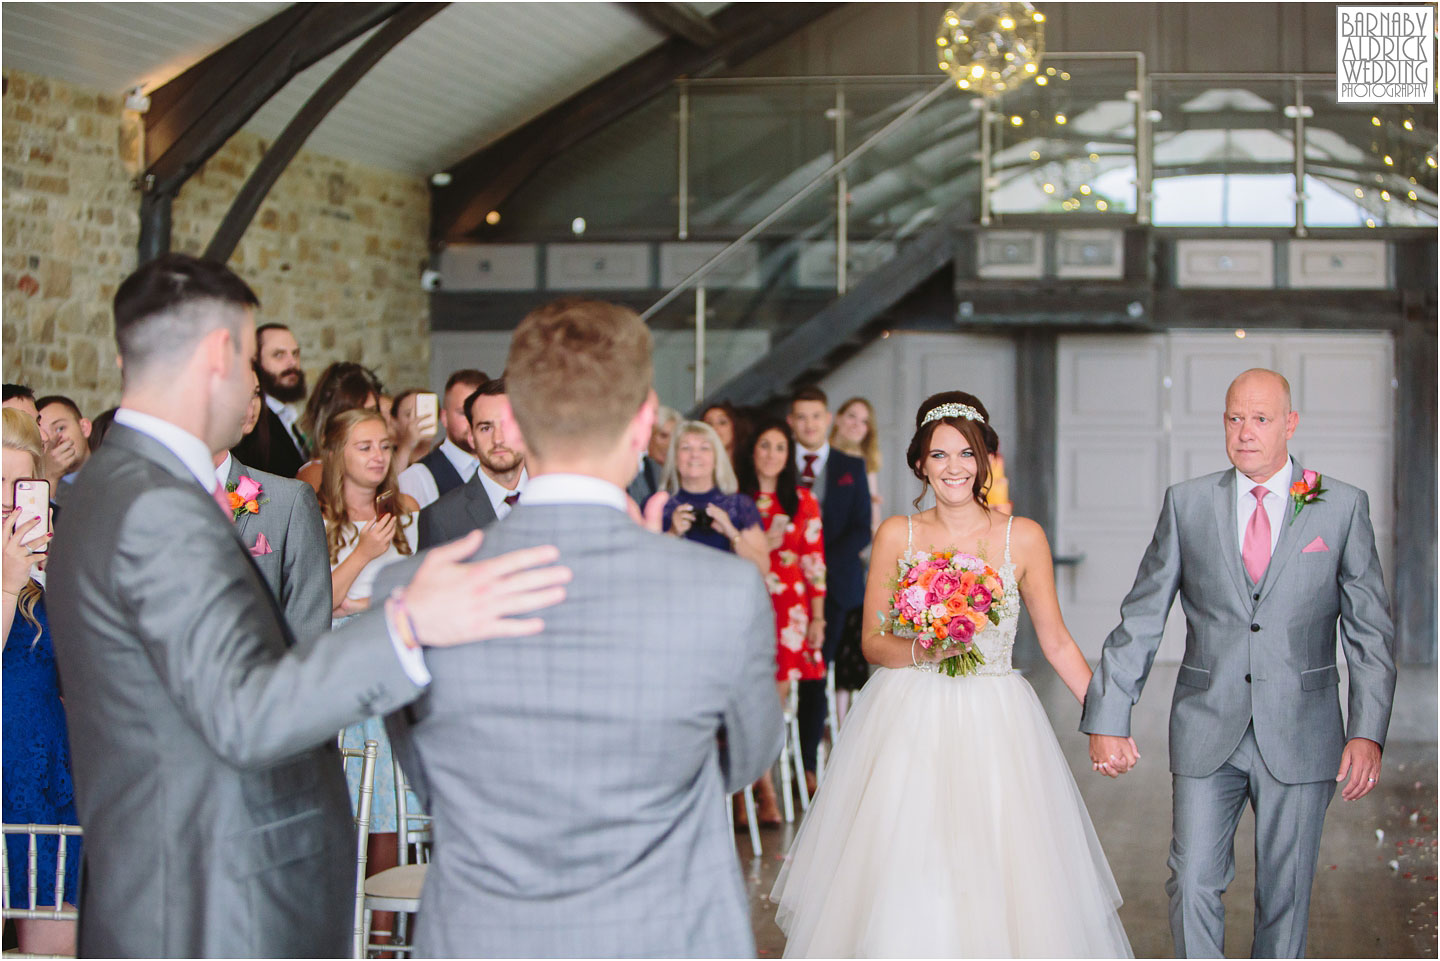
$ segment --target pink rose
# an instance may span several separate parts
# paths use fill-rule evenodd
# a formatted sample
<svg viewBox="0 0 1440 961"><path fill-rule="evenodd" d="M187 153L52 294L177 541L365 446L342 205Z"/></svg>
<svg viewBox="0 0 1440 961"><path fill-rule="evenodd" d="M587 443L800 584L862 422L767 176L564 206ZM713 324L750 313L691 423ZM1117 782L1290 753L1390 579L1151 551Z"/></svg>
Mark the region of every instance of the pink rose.
<svg viewBox="0 0 1440 961"><path fill-rule="evenodd" d="M958 588L960 584L960 576L953 571L945 570L937 574L931 585L931 590L936 600L943 601L949 598Z"/></svg>
<svg viewBox="0 0 1440 961"><path fill-rule="evenodd" d="M970 603L972 610L978 613L984 613L988 611L991 605L993 598L991 592L982 586L977 586L970 596Z"/></svg>
<svg viewBox="0 0 1440 961"><path fill-rule="evenodd" d="M261 492L261 486L253 479L247 476L241 476L238 481L235 493L239 496L242 502L247 502L255 499Z"/></svg>
<svg viewBox="0 0 1440 961"><path fill-rule="evenodd" d="M1306 469L1302 471L1302 478L1307 488L1314 488L1317 484L1319 476L1317 472L1313 470Z"/></svg>
<svg viewBox="0 0 1440 961"><path fill-rule="evenodd" d="M948 629L949 636L963 644L968 644L974 636L975 628L973 624L967 617L955 617L949 622Z"/></svg>

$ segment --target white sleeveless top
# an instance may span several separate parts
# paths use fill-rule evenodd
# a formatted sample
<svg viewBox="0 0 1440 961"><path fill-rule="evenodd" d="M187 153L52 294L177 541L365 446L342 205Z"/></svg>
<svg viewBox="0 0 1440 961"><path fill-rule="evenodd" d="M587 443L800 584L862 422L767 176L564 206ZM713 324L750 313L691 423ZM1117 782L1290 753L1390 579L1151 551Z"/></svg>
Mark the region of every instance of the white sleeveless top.
<svg viewBox="0 0 1440 961"><path fill-rule="evenodd" d="M1007 521L1003 561L998 571L1007 601L1015 602L1008 605L1009 613L997 624L989 625L975 635L974 641L985 661L971 677L1004 676L1013 673L1012 654L1017 631L1019 614L1018 591L1010 546L1010 538L1013 516ZM932 556L929 552L913 550L913 517L907 516L907 548L904 557L907 563ZM909 668L926 672L940 672L940 666L935 663L922 663Z"/></svg>

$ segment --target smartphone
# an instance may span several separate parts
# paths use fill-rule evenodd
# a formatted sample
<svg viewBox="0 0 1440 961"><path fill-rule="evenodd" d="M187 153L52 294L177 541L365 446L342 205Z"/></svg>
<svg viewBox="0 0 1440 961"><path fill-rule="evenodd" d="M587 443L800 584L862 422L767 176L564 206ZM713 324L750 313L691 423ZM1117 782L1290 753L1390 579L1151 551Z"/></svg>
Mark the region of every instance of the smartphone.
<svg viewBox="0 0 1440 961"><path fill-rule="evenodd" d="M33 549L37 553L48 553L48 542L44 539L49 530L49 519L50 483L44 479L23 478L15 480L14 499L16 510L14 523L16 527L26 524L31 517L39 517L40 523L30 531L22 543L29 544L40 541Z"/></svg>
<svg viewBox="0 0 1440 961"><path fill-rule="evenodd" d="M415 395L415 417L417 423L428 423L433 426L438 426L438 395L433 392L420 392Z"/></svg>

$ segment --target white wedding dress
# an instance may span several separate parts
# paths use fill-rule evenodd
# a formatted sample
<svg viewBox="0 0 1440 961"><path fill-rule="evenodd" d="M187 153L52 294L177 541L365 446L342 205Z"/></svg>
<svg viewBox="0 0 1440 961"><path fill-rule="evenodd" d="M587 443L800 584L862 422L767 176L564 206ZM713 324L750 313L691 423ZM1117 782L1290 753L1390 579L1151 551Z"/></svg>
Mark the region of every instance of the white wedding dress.
<svg viewBox="0 0 1440 961"><path fill-rule="evenodd" d="M1007 525L1004 562L998 571L1016 613L976 635L985 663L976 675L951 678L933 668L878 669L858 695L836 742L823 784L805 818L770 896L787 939L785 957L1133 957L1117 912L1121 898L1079 792L1039 698L1011 664L1019 608Z"/></svg>

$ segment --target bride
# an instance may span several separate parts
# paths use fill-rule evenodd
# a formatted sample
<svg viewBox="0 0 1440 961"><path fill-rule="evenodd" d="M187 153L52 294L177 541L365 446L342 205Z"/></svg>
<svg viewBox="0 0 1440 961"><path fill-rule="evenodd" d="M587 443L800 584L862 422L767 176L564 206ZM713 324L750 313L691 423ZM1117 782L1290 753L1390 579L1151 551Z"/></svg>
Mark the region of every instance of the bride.
<svg viewBox="0 0 1440 961"><path fill-rule="evenodd" d="M771 895L787 939L786 957L1131 957L1131 948L1118 917L1119 893L1069 768L1035 692L1011 666L1020 595L1029 611L1046 658L1075 697L1082 701L1092 672L1062 621L1056 595L1052 559L1044 531L1033 521L989 510L984 499L988 478L985 407L969 393L947 392L930 397L919 409L906 461L935 497L936 506L909 517L891 516L876 533L865 597L864 655L879 668L862 690L837 741L822 789L811 806ZM893 604L898 562L951 550L976 556L998 572L1003 594L994 600L1003 618L973 635L984 662L973 675L948 677L939 663L946 656L881 628Z"/></svg>

